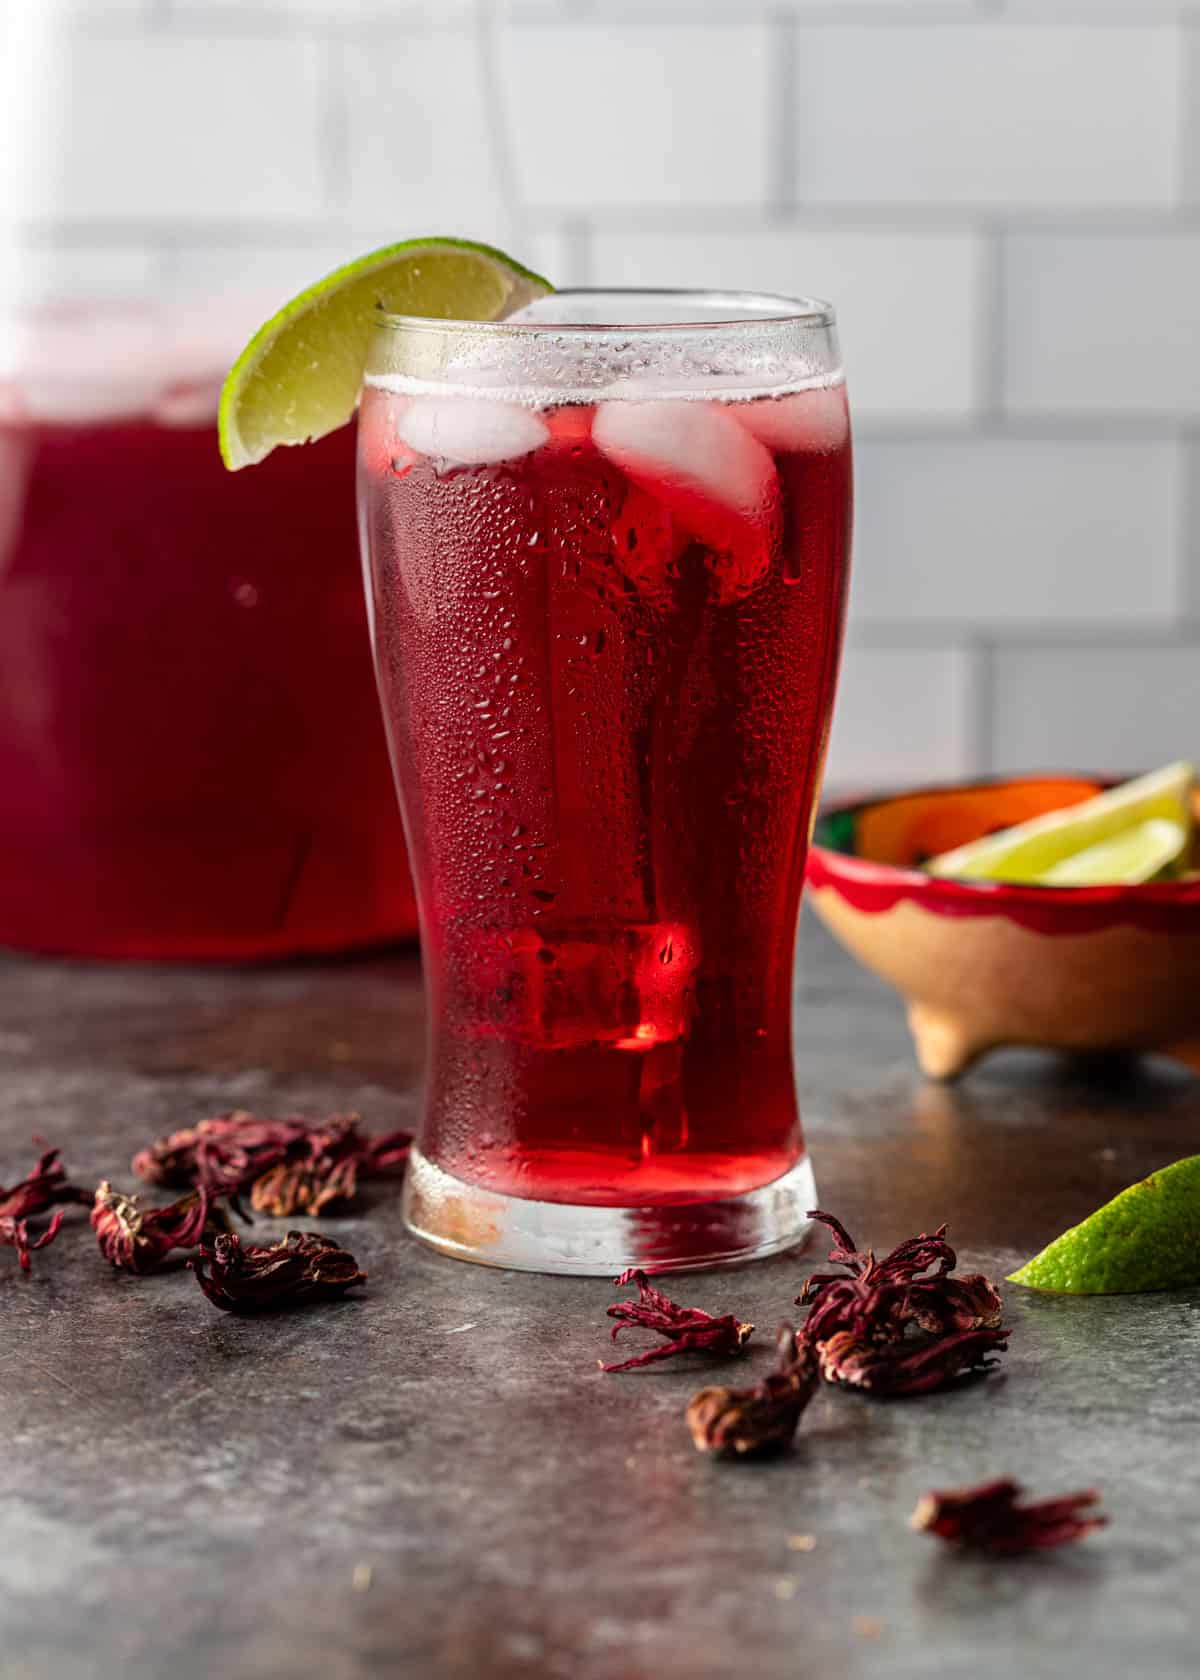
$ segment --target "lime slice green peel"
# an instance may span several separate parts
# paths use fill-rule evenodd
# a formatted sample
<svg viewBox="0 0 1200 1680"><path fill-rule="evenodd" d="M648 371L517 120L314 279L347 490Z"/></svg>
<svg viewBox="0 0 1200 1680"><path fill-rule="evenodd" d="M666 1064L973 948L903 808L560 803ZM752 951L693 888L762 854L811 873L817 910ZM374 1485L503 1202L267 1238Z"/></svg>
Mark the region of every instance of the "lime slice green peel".
<svg viewBox="0 0 1200 1680"><path fill-rule="evenodd" d="M1068 1294L1114 1294L1170 1289L1200 1282L1200 1156L1192 1156L1170 1165L1125 1189L1081 1224L1072 1227L1007 1279L1037 1290Z"/></svg>
<svg viewBox="0 0 1200 1680"><path fill-rule="evenodd" d="M223 387L218 416L219 441L224 464L232 471L261 461L276 445L306 443L348 422L358 401L371 333L379 310L445 320L489 321L502 319L554 289L545 280L489 246L450 238L410 240L383 248L342 266L298 295L258 330L231 369Z"/></svg>

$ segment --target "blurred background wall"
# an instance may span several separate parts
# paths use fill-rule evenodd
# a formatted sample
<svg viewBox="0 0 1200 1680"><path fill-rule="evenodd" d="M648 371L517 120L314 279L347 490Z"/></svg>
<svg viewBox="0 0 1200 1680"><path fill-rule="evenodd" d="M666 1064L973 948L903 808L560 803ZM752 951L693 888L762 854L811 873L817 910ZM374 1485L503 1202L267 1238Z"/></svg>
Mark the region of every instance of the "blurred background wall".
<svg viewBox="0 0 1200 1680"><path fill-rule="evenodd" d="M859 500L852 624L830 772L831 784L898 783L980 769L1052 766L1136 768L1200 750L1200 127L1200 0L511 0L3 0L0 133L11 132L0 180L0 295L287 292L348 256L406 233L459 232L499 242L561 283L695 283L817 293L837 302L857 427Z"/></svg>

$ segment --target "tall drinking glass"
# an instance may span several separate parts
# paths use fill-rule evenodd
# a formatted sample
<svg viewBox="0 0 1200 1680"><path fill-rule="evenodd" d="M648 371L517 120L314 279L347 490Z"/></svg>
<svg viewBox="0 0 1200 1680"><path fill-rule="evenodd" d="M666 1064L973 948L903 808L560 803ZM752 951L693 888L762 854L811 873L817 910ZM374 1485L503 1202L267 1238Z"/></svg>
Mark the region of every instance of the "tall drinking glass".
<svg viewBox="0 0 1200 1680"><path fill-rule="evenodd" d="M805 856L825 752L845 612L851 487L849 422L832 309L822 303L730 294L561 292L504 323L481 325L383 316L374 337L360 416L359 496L377 673L417 884L429 1014L428 1092L405 1192L409 1229L438 1248L471 1260L555 1272L610 1273L627 1265L699 1266L767 1254L798 1242L815 1192L795 1098L790 1036L793 951Z"/></svg>

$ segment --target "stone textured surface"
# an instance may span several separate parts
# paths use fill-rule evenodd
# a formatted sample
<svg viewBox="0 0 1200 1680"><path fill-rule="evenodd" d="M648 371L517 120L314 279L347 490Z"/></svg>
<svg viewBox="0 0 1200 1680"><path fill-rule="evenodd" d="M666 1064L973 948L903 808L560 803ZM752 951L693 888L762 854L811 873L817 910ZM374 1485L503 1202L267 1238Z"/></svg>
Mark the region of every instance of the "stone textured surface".
<svg viewBox="0 0 1200 1680"><path fill-rule="evenodd" d="M1200 1292L1073 1302L1008 1291L1014 1335L1001 1375L956 1393L888 1405L826 1390L809 1409L795 1454L769 1466L711 1464L692 1452L680 1414L695 1387L762 1367L774 1324L822 1252L686 1280L680 1296L756 1319L763 1341L742 1363L603 1376L605 1284L490 1272L420 1252L401 1232L394 1192L383 1188L354 1219L329 1223L371 1273L363 1298L306 1314L248 1323L214 1312L186 1273L141 1282L105 1270L78 1215L27 1281L0 1250L0 1665L7 1680L90 1677L454 1676L568 1680L910 1676L1193 1676L1198 1643ZM877 1248L946 1218L967 1265L1001 1273L1128 1181L1199 1146L1200 1084L1153 1064L1075 1066L1032 1055L999 1056L955 1090L923 1084L912 1064L898 1004L807 926L798 995L800 1083L823 1202ZM94 967L16 959L0 963L0 1183L25 1172L32 1131L64 1145L76 1176L120 1171L141 1139L230 1104L320 1112L351 1105L379 1126L411 1116L421 1056L421 1004L415 959L405 955L243 972ZM1008 1472L1043 1494L1098 1483L1113 1526L1071 1552L998 1564L949 1554L904 1526L921 1490Z"/></svg>

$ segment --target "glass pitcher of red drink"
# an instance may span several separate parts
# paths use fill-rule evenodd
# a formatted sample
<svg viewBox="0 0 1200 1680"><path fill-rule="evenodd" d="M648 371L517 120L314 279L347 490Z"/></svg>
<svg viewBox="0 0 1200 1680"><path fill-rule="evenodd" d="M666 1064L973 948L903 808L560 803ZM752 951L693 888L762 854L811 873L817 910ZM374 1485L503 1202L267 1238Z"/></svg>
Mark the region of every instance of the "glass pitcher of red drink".
<svg viewBox="0 0 1200 1680"><path fill-rule="evenodd" d="M414 932L416 918L371 667L352 502L353 426L301 451L280 450L255 473L228 475L218 459L215 418L221 376L248 320L239 311L129 304L10 310L0 327L0 943L33 950L121 957L243 959L346 948Z"/></svg>

